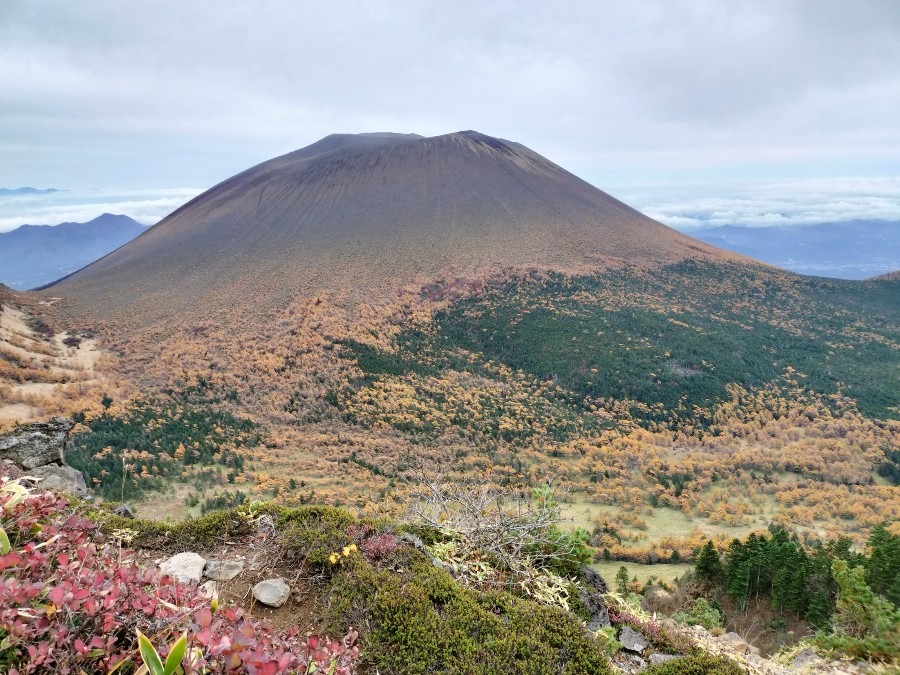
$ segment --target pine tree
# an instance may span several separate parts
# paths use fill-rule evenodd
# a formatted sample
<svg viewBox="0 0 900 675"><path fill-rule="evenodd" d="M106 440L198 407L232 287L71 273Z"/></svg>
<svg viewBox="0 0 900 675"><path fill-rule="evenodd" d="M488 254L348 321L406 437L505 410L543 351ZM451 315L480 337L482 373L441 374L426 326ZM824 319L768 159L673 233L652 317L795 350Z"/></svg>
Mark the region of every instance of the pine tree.
<svg viewBox="0 0 900 675"><path fill-rule="evenodd" d="M745 608L747 599L749 598L751 585L750 578L751 574L749 553L750 549L737 539L733 539L726 552L725 563L723 567L725 584L725 589L741 610Z"/></svg>
<svg viewBox="0 0 900 675"><path fill-rule="evenodd" d="M866 580L873 591L882 595L896 605L900 606L900 536L893 536L884 525L878 525L872 532L868 541L868 545L871 553L867 567Z"/></svg>
<svg viewBox="0 0 900 675"><path fill-rule="evenodd" d="M720 583L723 577L723 569L720 557L713 543L710 539L703 547L698 555L695 567L695 572L698 579L703 583L714 585Z"/></svg>
<svg viewBox="0 0 900 675"><path fill-rule="evenodd" d="M627 568L624 565L619 568L615 578L616 588L619 593L624 596L627 595L628 591L629 576Z"/></svg>

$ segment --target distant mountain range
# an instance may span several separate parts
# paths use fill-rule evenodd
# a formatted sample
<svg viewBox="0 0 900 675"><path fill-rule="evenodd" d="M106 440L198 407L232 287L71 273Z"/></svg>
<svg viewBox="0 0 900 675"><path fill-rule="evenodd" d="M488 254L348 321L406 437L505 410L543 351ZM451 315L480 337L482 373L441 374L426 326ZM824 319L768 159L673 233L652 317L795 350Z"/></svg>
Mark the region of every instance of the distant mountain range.
<svg viewBox="0 0 900 675"><path fill-rule="evenodd" d="M29 195L35 195L59 192L57 189L39 189L31 187L22 187L13 189L5 188L0 188L0 197L6 196Z"/></svg>
<svg viewBox="0 0 900 675"><path fill-rule="evenodd" d="M54 226L42 225L24 225L10 232L0 233L0 282L14 289L23 290L39 287L61 278L85 266L121 246L143 232L147 228L128 216L106 213L86 223L69 222Z"/></svg>
<svg viewBox="0 0 900 675"><path fill-rule="evenodd" d="M686 233L707 243L803 274L850 279L863 279L900 269L900 222L873 220L828 223L806 226L785 226L763 227L727 226L695 230Z"/></svg>

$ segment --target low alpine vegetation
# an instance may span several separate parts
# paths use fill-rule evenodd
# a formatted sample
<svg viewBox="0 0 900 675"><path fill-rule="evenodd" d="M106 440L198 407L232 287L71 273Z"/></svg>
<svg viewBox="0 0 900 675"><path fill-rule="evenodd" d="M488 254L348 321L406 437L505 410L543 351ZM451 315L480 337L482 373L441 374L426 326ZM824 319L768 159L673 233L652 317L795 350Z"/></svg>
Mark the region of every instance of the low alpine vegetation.
<svg viewBox="0 0 900 675"><path fill-rule="evenodd" d="M241 673L263 675L285 672L351 674L359 653L355 631L350 630L342 640L326 640L313 635L303 639L294 629L279 635L266 625L248 618L240 607L218 607L201 594L197 587L180 584L153 568L139 568L123 546L130 534L121 530L107 536L65 499L51 493L31 494L17 484L0 477L4 487L0 493L0 528L5 533L0 551L0 671L14 675L37 673L134 673L142 666L152 674Z"/></svg>

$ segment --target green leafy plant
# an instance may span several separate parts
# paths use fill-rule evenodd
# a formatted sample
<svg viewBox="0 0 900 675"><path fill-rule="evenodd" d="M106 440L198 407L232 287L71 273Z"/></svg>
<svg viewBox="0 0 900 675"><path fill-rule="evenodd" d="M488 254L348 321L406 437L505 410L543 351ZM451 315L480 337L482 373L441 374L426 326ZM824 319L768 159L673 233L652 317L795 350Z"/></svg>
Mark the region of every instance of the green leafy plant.
<svg viewBox="0 0 900 675"><path fill-rule="evenodd" d="M7 555L11 550L11 543L3 523L6 515L11 512L14 507L25 499L29 495L29 490L22 485L18 480L9 480L4 478L0 489L0 493L5 493L9 495L4 502L0 514L0 547L0 555Z"/></svg>
<svg viewBox="0 0 900 675"><path fill-rule="evenodd" d="M187 635L183 634L168 650L168 655L164 663L150 640L138 630L137 635L139 649L143 664L138 670L136 675L173 675L179 670L187 648Z"/></svg>

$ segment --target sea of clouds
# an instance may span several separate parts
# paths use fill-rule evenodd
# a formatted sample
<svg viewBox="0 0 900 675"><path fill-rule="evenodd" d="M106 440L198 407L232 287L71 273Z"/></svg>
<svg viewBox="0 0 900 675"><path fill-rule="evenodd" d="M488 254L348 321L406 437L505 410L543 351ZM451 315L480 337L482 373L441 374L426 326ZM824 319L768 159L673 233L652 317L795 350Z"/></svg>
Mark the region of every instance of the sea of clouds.
<svg viewBox="0 0 900 675"><path fill-rule="evenodd" d="M612 194L651 217L672 227L686 231L726 225L757 227L835 223L868 220L900 221L900 177L832 178L777 181L708 181L685 183L662 182L605 186ZM24 224L55 225L64 222L85 222L105 213L124 214L146 225L154 224L202 191L196 187L141 190L106 189L86 190L64 190L44 194L0 196L0 232L10 231Z"/></svg>
<svg viewBox="0 0 900 675"><path fill-rule="evenodd" d="M753 227L808 225L866 220L900 221L900 177L828 178L778 181L700 182L685 184L664 183L622 186L613 194L647 215L676 229L687 231L703 228L730 225Z"/></svg>
<svg viewBox="0 0 900 675"><path fill-rule="evenodd" d="M55 225L65 222L85 222L105 213L124 214L146 225L154 224L202 191L194 188L172 188L168 189L134 190L116 189L76 190L61 190L56 192L26 195L0 195L0 232L11 231L24 224L39 225Z"/></svg>

